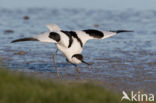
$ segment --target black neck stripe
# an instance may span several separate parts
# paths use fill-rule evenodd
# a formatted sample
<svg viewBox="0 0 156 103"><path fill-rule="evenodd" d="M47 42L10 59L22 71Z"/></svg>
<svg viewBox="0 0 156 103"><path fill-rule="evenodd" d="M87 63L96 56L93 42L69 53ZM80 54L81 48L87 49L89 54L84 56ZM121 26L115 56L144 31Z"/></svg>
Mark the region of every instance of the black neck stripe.
<svg viewBox="0 0 156 103"><path fill-rule="evenodd" d="M90 29L86 30L82 30L87 34L89 34L89 36L93 36L92 37L100 39L100 38L104 37L104 33L98 30Z"/></svg>
<svg viewBox="0 0 156 103"><path fill-rule="evenodd" d="M81 40L77 35L76 32L72 31L61 31L64 33L69 37L69 44L68 48L71 47L71 46L73 42L73 41L72 37L76 38L80 44L82 48L83 44Z"/></svg>
<svg viewBox="0 0 156 103"><path fill-rule="evenodd" d="M76 32L72 31L70 31L69 34L70 34L79 41L79 42L82 48L83 44L81 40L77 35Z"/></svg>
<svg viewBox="0 0 156 103"><path fill-rule="evenodd" d="M61 32L62 32L68 36L69 38L69 43L68 48L70 48L73 42L72 36L67 32L69 31L65 31L61 30Z"/></svg>

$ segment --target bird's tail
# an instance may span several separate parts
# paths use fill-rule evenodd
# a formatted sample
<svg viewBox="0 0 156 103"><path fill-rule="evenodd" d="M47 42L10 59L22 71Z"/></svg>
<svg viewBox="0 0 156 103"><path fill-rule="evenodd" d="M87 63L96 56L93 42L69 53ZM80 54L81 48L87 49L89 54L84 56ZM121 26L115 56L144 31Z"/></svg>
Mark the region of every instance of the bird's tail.
<svg viewBox="0 0 156 103"><path fill-rule="evenodd" d="M113 30L109 32L113 32L116 33L129 32L133 32L135 31L127 30Z"/></svg>
<svg viewBox="0 0 156 103"><path fill-rule="evenodd" d="M14 40L10 43L20 42L29 41L39 41L39 40L35 38L30 37L28 38L23 38Z"/></svg>

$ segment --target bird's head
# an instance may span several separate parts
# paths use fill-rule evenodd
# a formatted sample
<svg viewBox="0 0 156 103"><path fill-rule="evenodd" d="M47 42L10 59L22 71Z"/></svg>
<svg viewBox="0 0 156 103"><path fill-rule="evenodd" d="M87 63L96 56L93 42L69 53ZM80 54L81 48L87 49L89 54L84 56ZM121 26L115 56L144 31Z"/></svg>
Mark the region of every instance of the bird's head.
<svg viewBox="0 0 156 103"><path fill-rule="evenodd" d="M78 64L82 63L83 59L83 56L80 54L74 54L72 57L72 61L74 64Z"/></svg>

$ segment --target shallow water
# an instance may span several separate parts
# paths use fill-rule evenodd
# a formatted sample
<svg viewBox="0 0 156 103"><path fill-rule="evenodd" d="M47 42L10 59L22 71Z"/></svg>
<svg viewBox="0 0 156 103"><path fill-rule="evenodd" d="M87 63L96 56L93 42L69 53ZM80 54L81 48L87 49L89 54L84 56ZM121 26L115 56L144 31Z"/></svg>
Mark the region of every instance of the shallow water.
<svg viewBox="0 0 156 103"><path fill-rule="evenodd" d="M85 45L83 53L85 61L94 62L90 71L85 64L80 64L79 66L81 73L77 74L73 66L67 63L63 55L59 52L56 58L57 64L59 71L64 79L76 80L78 78L83 80L92 79L96 80L101 81L103 85L111 88L117 88L120 90L143 90L147 92L151 92L156 94L156 57L156 40L155 42L156 34L156 17L156 11L139 11L130 10L120 11L93 10L77 9L49 9L33 8L31 9L20 10L18 9L14 10L6 9L0 9L1 16L0 17L0 56L3 61L5 65L14 70L29 72L42 72L46 76L50 78L56 78L55 70L52 61L52 54L55 52L56 48L54 44L48 44L33 42L27 42L12 44L10 42L15 39L25 37L33 36L49 30L44 25L51 23L55 23L59 25L63 30L77 30L93 28L97 29L106 30L115 30L120 29L135 30L131 33L123 33L108 39L102 40L94 40L90 41ZM26 20L22 17L29 15L30 19ZM99 24L99 28L94 27L95 24Z"/></svg>

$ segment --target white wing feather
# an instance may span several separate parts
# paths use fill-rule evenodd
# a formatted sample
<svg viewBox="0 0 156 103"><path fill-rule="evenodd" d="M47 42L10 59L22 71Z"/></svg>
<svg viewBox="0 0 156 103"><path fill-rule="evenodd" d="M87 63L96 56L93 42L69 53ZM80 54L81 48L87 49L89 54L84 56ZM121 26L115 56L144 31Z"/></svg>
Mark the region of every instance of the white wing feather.
<svg viewBox="0 0 156 103"><path fill-rule="evenodd" d="M47 24L46 27L51 31L60 31L61 29L58 25L54 24Z"/></svg>

